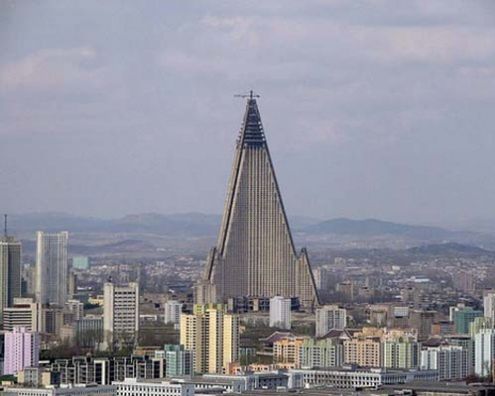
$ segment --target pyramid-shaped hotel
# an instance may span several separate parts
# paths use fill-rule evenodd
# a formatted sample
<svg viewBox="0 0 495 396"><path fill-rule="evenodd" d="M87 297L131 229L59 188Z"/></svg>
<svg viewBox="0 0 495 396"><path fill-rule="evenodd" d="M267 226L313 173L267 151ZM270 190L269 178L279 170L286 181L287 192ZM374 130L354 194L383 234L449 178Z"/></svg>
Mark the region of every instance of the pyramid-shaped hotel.
<svg viewBox="0 0 495 396"><path fill-rule="evenodd" d="M312 272L306 250L302 249L298 255L296 251L284 207L265 136L255 96L251 93L247 98L247 104L242 126L236 145L234 162L228 188L222 222L216 247L211 249L202 282L215 289L215 301L225 301L231 297L247 296L252 297L271 297L277 295L288 297L298 297L301 305L307 309L318 303L318 297Z"/></svg>

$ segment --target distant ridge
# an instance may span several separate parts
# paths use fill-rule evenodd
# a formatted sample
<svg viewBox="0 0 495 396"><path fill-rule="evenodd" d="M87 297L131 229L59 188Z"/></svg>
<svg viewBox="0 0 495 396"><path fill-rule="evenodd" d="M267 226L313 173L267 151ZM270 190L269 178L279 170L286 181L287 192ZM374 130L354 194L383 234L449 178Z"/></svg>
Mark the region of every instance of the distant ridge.
<svg viewBox="0 0 495 396"><path fill-rule="evenodd" d="M495 252L491 251L478 247L470 245L463 244L452 242L448 243L432 244L418 246L407 249L408 252L415 255L425 255L429 256L436 255L440 256L451 255L460 256L464 255L469 256L474 255L478 256L483 255L495 255Z"/></svg>
<svg viewBox="0 0 495 396"><path fill-rule="evenodd" d="M327 234L350 235L365 237L369 237L390 235L398 237L405 237L417 239L439 239L448 238L458 234L457 232L448 230L438 227L415 225L409 225L396 223L374 219L356 220L345 218L336 218L305 227L303 231L309 234Z"/></svg>
<svg viewBox="0 0 495 396"><path fill-rule="evenodd" d="M173 214L143 213L139 214L132 214L116 219L107 219L79 216L55 212L15 214L9 216L9 226L13 233L32 233L38 230L43 230L48 232L66 230L70 232L85 233L146 233L164 236L177 236L194 237L205 236L214 237L218 231L221 219L219 215L194 212ZM480 234L469 232L448 230L443 228L417 225L409 225L374 219L356 220L345 218L339 218L322 221L312 218L300 216L289 218L290 227L299 234L310 236L336 235L363 238L387 237L405 238L422 241L441 242L454 241L458 242L471 241Z"/></svg>
<svg viewBox="0 0 495 396"><path fill-rule="evenodd" d="M73 232L97 232L120 233L151 233L167 235L182 235L193 236L215 234L220 222L220 216L197 213L190 213L166 215L154 213L133 214L117 219L104 219L88 217L75 216L63 213L28 213L30 214L13 215L9 216L10 226L16 232L33 232L37 230L53 231L66 230Z"/></svg>

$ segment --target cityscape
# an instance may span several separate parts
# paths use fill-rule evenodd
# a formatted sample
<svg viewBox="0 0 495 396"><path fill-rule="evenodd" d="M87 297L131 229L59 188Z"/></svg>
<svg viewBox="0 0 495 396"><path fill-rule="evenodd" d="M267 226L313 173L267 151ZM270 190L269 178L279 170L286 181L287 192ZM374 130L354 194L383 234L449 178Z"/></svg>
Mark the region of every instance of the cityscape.
<svg viewBox="0 0 495 396"><path fill-rule="evenodd" d="M0 210L3 214L0 242L0 394L8 396L73 396L332 395L495 395L495 233L491 187L495 91L485 92L480 79L494 76L495 47L473 34L476 29L494 29L485 17L494 7L488 2L418 0L407 5L386 1L327 2L308 1L305 6L291 0L260 5L208 1L201 5L178 2L55 2L0 2L0 23L6 21L5 52L13 60L0 63L0 103L8 103L0 129ZM386 28L386 38L398 41L397 55L370 52L376 69L393 68L406 53L405 69L420 69L438 55L433 74L452 69L459 53L464 51L460 75L470 79L472 92L459 89L454 99L444 93L440 81L435 89L442 92L441 107L450 109L447 118L422 104L420 113L402 111L400 121L385 119L377 125L402 130L403 146L418 154L378 166L372 162L388 162L388 149L398 137L378 132L356 149L354 126L368 119L370 135L376 133L372 121L393 111L399 96L387 104L368 97L377 115L357 105L368 93L360 82L350 120L332 125L350 136L317 134L329 114L309 103L328 99L319 91L341 84L349 88L355 83L319 74L318 61L308 61L315 69L300 69L291 52L307 51L344 53L341 44L328 44L336 30L356 36L356 25ZM115 101L122 122L107 113L107 103L92 109L90 96L111 95L96 84L111 77L110 69L100 72L94 53L102 50L96 42L73 52L53 49L79 39L101 38L140 57L137 63L109 50L107 54L136 72L132 85L153 84L146 92L158 99L163 93L145 54L169 33L174 39L200 29L191 20L216 32L205 40L193 33L194 49L209 59L191 63L169 46L157 59L192 79L169 78L189 94L180 94L157 111L151 101L135 107L140 91ZM408 129L421 131L426 120L458 138L467 124L472 131L463 144L424 142ZM212 36L230 56L246 60L238 73L227 74L216 47L205 47ZM117 129L128 123L121 140L95 135L87 127L96 121ZM70 128L68 108L78 102L73 135L65 141L57 127ZM290 43L315 28L322 43L306 41L308 49ZM140 129L155 123L156 113L162 118L160 142ZM255 66L273 51L281 53L278 67ZM273 19L276 28L266 38L255 17ZM46 115L30 105L38 96L54 106ZM425 50L429 26L447 29ZM44 48L33 59L16 62L29 46ZM49 166L29 160L30 152L47 150L45 145L54 146L42 154ZM410 76L400 95L420 95ZM239 39L256 54L245 58L238 52ZM418 43L399 30L412 27L421 34ZM83 57L77 72L66 63L69 56ZM451 152L459 169L475 169L468 177L451 168ZM340 106L334 97L328 101L347 115L344 96ZM328 195L325 181L341 180ZM15 36L28 24L26 43ZM167 145L156 159L154 148L165 141ZM475 167L486 152L488 166ZM352 81L358 81L359 68L351 68ZM118 45L119 38L145 35ZM89 22L108 16L105 26ZM54 18L45 26L37 15ZM353 195L354 184L364 186L361 193ZM462 48L449 53L461 36ZM94 151L105 150L103 164ZM180 139L170 129L184 131ZM56 74L49 67L63 65Z"/></svg>

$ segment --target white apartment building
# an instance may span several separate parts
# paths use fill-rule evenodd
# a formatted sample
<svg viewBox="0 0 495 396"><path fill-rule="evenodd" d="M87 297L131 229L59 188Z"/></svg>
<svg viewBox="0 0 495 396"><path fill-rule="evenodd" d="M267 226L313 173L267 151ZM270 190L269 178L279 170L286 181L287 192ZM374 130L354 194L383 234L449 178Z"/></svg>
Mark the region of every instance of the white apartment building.
<svg viewBox="0 0 495 396"><path fill-rule="evenodd" d="M283 329L291 329L291 299L280 296L275 296L270 299L269 320L269 326L278 328Z"/></svg>
<svg viewBox="0 0 495 396"><path fill-rule="evenodd" d="M42 304L55 304L63 307L68 298L68 263L67 254L68 232L53 233L53 234L38 231L36 234L37 243L36 252L36 276L35 291L36 301Z"/></svg>
<svg viewBox="0 0 495 396"><path fill-rule="evenodd" d="M104 316L103 320L104 342L107 348L117 344L133 344L139 330L139 288L137 283L130 283L127 285L116 285L110 282L104 283Z"/></svg>
<svg viewBox="0 0 495 396"><path fill-rule="evenodd" d="M427 347L420 352L420 370L438 370L440 381L449 380L461 380L467 377L470 373L470 366L471 362L469 358L469 351L461 346L449 345L442 345L444 346L432 347Z"/></svg>
<svg viewBox="0 0 495 396"><path fill-rule="evenodd" d="M183 304L178 301L174 300L170 300L165 303L164 310L164 324L173 324L174 328L178 329L180 324L180 315L182 311Z"/></svg>
<svg viewBox="0 0 495 396"><path fill-rule="evenodd" d="M489 328L485 328L479 330L474 336L474 341L475 369L474 371L476 375L483 377L490 375L492 371L493 365L493 360L495 356L495 329Z"/></svg>
<svg viewBox="0 0 495 396"><path fill-rule="evenodd" d="M334 329L339 330L343 330L347 325L347 319L346 310L335 305L326 305L316 310L316 337L322 337L326 335L329 331Z"/></svg>

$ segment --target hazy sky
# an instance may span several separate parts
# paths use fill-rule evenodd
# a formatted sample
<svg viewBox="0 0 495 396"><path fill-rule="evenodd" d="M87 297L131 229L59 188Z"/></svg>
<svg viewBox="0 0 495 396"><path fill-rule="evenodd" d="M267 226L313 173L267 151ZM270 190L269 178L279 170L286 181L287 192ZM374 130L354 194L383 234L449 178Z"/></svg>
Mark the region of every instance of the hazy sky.
<svg viewBox="0 0 495 396"><path fill-rule="evenodd" d="M18 1L0 0L0 210L9 212L58 211L107 217L139 212L221 212L236 139L245 104L232 96L253 88L262 95L258 103L288 213L325 218L347 216L355 218L372 217L409 222L448 223L495 214L495 1L379 1L322 0L318 1Z"/></svg>

